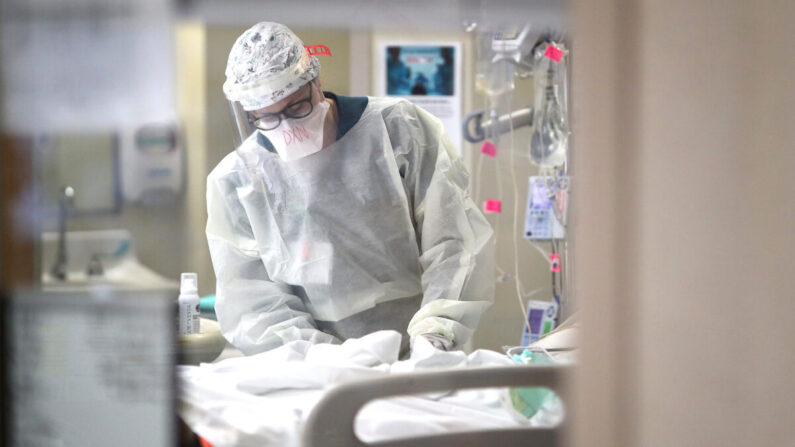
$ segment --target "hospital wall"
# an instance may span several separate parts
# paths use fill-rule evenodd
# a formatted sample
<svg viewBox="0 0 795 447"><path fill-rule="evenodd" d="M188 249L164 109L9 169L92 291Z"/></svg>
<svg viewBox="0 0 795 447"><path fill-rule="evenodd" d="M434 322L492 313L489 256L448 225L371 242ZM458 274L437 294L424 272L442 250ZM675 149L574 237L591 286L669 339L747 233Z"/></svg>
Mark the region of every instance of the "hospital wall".
<svg viewBox="0 0 795 447"><path fill-rule="evenodd" d="M186 204L193 247L207 247L202 239L206 207L204 201L204 179L211 169L233 149L234 127L221 89L228 52L235 40L247 26L207 26L197 23L183 23L178 26L177 53L181 73L190 73L189 83L180 87L180 108L189 142L190 191ZM441 34L415 30L410 33L384 33L358 30L306 29L294 25L295 32L308 44L323 44L330 47L333 57L321 56L323 89L346 95L376 95L375 45L378 40L425 41L454 40L462 42L463 55L462 64L462 109L464 113L484 107L484 97L474 90L474 35L465 33ZM513 206L514 192L511 165L515 168L519 215L518 224L523 227L523 211L527 197L527 178L538 170L526 158L530 129L517 130L514 136L515 153L512 160L507 137L501 141L500 153L497 159L483 159L479 177L480 186L470 192L479 207L486 198L502 199L503 212L487 217L500 236L497 242L497 265L507 273L514 270ZM498 349L505 345L520 343L523 322L514 280L497 282L495 304L486 312L474 337L472 347ZM542 293L549 293L550 275L547 261L518 234L520 277L527 292L542 287ZM209 253L193 253L190 263L200 273L200 293L209 293L215 289ZM532 81L517 81L511 105L515 108L532 104ZM475 181L475 169L478 165L479 145L465 142L462 148L463 157L471 173L471 183ZM502 185L503 196L498 195L498 180ZM537 295L535 299L550 299L550 295Z"/></svg>
<svg viewBox="0 0 795 447"><path fill-rule="evenodd" d="M181 136L186 152L185 163L186 173L184 187L173 201L158 205L143 205L121 201L117 209L109 209L99 212L77 213L68 219L68 231L83 231L117 229L125 229L130 231L136 253L141 263L168 278L178 280L180 272L195 271L199 273L201 293L213 293L214 279L204 235L204 224L206 220L206 208L204 204L207 146L205 135L206 111L205 27L198 24L183 24L175 30L176 82L175 98L181 127ZM92 190L115 188L110 182L102 182L103 170L109 169L104 156L94 156L106 149L93 144L97 136L111 138L112 134L70 135L70 147L58 147L57 151L38 151L35 173L37 188L45 197L53 196L55 191L40 191L56 187L52 177L76 177L73 171L95 173L89 180ZM41 212L41 230L56 231L58 222L51 206ZM53 260L41 259L41 269L49 268ZM92 145L97 154L90 154ZM82 194L78 187L75 194Z"/></svg>
<svg viewBox="0 0 795 447"><path fill-rule="evenodd" d="M794 446L795 382L792 375L795 370L795 274L795 199L793 110L795 106L795 2L774 0L713 2L676 0L666 2L611 0L598 3L580 0L575 2L578 60L574 75L578 104L576 133L589 144L589 150L575 153L584 185L573 206L579 215L574 254L577 266L577 289L582 298L582 343L576 445L601 446Z"/></svg>

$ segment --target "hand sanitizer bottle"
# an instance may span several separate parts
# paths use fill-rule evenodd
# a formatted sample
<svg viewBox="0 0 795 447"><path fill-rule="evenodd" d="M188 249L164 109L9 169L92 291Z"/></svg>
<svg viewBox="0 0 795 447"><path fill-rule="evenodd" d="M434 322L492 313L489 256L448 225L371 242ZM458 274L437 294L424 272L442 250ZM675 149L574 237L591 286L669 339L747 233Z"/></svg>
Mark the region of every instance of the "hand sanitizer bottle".
<svg viewBox="0 0 795 447"><path fill-rule="evenodd" d="M197 285L198 281L196 273L182 273L181 277L180 294L178 300L178 327L180 335L189 334L196 334L200 333L200 319L199 298L197 290Z"/></svg>

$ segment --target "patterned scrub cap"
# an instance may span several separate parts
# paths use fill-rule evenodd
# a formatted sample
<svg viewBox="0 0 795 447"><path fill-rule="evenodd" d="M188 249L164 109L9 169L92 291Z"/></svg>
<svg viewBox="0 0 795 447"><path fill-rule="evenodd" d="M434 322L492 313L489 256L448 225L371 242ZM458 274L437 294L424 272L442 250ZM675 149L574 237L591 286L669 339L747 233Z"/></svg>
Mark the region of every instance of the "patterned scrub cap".
<svg viewBox="0 0 795 447"><path fill-rule="evenodd" d="M248 29L237 39L230 52L225 72L226 80L223 85L223 90L228 100L240 102L245 111L257 110L278 102L296 91L308 82L316 78L320 71L320 64L315 56L311 56L300 39L288 28L281 24L270 22L261 22Z"/></svg>

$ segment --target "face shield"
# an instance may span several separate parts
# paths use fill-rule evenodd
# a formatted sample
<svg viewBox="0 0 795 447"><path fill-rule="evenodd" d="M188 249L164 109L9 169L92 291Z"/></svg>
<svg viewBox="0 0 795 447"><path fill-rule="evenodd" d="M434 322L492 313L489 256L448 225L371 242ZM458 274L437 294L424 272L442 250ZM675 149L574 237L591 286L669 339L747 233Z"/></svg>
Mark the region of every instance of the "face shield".
<svg viewBox="0 0 795 447"><path fill-rule="evenodd" d="M239 101L228 101L235 133L235 148L239 146L251 134L258 130L266 132L277 129L286 120L300 120L309 116L314 111L315 107L319 107L318 101L322 101L323 96L317 78L299 87L292 96L299 96L295 100L288 103L280 110L270 113L264 113L260 110L254 111L247 111Z"/></svg>
<svg viewBox="0 0 795 447"><path fill-rule="evenodd" d="M233 147L238 148L251 134L257 130L248 113L241 107L239 102L233 101L228 101L231 121L230 123L233 128Z"/></svg>
<svg viewBox="0 0 795 447"><path fill-rule="evenodd" d="M229 102L236 136L239 140L235 142L237 147L257 129L252 121L250 112L264 108L276 103L296 92L306 84L317 77L320 71L320 65L316 57L311 55L300 39L288 28L280 24L269 22L262 22L245 31L235 42L229 56L226 69L226 80L223 86L224 93Z"/></svg>

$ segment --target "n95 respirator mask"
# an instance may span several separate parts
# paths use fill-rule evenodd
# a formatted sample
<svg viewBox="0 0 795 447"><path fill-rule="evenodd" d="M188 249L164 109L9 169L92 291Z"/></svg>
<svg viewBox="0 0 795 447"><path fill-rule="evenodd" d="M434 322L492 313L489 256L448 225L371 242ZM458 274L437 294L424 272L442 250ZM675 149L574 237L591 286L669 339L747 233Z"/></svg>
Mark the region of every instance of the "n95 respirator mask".
<svg viewBox="0 0 795 447"><path fill-rule="evenodd" d="M308 156L320 151L323 146L324 127L325 119L330 107L326 100L314 106L313 111L306 117L298 119L284 119L280 126L275 129L266 131L258 130L271 142L281 159L288 162Z"/></svg>

